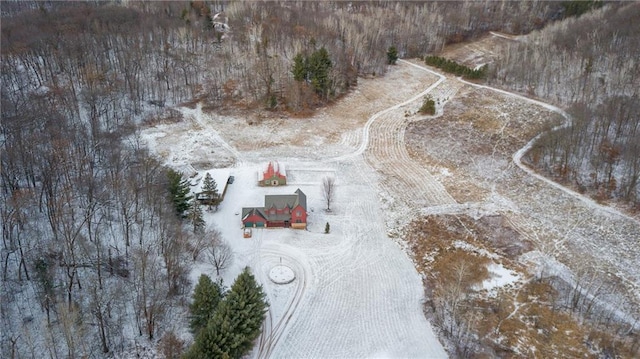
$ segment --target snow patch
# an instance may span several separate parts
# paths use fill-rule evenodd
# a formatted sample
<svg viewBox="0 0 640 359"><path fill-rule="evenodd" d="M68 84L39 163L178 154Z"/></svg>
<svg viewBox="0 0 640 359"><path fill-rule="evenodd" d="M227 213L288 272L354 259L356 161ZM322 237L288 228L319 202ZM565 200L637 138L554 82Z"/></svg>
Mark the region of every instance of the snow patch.
<svg viewBox="0 0 640 359"><path fill-rule="evenodd" d="M497 293L494 290L516 282L520 280L521 276L516 272L512 270L506 269L502 264L492 263L488 267L490 274L490 278L481 283L482 289L492 292L490 295L494 295Z"/></svg>

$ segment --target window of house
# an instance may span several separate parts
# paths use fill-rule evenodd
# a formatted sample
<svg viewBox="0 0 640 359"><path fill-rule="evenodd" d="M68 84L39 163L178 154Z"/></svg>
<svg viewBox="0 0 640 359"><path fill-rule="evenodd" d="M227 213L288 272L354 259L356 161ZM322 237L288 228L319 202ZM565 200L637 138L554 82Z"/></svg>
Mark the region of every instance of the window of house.
<svg viewBox="0 0 640 359"><path fill-rule="evenodd" d="M296 211L296 216L299 217L301 216L301 211Z"/></svg>

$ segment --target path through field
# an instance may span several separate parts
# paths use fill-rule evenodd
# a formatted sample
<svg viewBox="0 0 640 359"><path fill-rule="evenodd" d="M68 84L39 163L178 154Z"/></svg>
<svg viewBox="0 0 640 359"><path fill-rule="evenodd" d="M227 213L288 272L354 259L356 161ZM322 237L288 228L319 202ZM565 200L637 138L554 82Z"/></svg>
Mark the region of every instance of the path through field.
<svg viewBox="0 0 640 359"><path fill-rule="evenodd" d="M271 306L253 356L259 358L334 357L338 358L391 357L439 358L447 355L422 312L423 290L422 281L406 252L387 235L422 214L502 211L518 231L528 238L537 239L540 246L549 246L539 240L542 234L566 231L566 243L584 243L591 249L592 241L581 241L597 220L605 214L617 218L615 213L605 212L596 213L589 224L578 222L567 213L554 214L553 221L532 215L529 210L538 211L543 204L519 194L519 187L538 176L520 165L518 153L513 159L522 169L518 182L500 182L496 179L473 177L487 187L490 194L473 203L458 202L442 182L438 166L427 166L408 152L406 128L413 121L433 121L447 112L446 104L456 101L460 91L470 85L412 62L400 61L384 79L362 80L358 90L343 100L347 105L334 112L327 110L316 118L268 121L261 125L247 126L243 119L204 114L198 109L184 113L192 117L193 131L173 131L171 126L148 129L149 147L172 167L185 168L197 163L215 163L212 153L222 153L221 167L234 163L233 174L236 178L218 212L205 214L207 222L219 229L236 254L234 264L224 275L228 284L244 266L249 265L263 286ZM261 205L265 194L293 193L298 187L306 193L310 212L307 231L255 229L252 238L243 238L239 214L242 207ZM277 160L287 165L290 185L278 188L263 188L256 185L256 173L270 160ZM323 176L335 176L338 187L331 211L326 211L320 189ZM275 284L268 279L269 270L279 264L285 264L294 270L297 278L290 284ZM438 100L437 113L432 117L414 115L427 94ZM456 154L455 149L444 145L433 150L446 156ZM537 187L542 191L559 186L543 180ZM629 281L637 280L637 270L627 270ZM627 222L624 229L632 234L639 233ZM324 234L325 223L331 224L330 234ZM511 158L498 160L509 168ZM175 144L189 142L190 149ZM502 190L495 186L503 183L509 187ZM625 265L637 256L626 256ZM545 227L564 225L573 229Z"/></svg>

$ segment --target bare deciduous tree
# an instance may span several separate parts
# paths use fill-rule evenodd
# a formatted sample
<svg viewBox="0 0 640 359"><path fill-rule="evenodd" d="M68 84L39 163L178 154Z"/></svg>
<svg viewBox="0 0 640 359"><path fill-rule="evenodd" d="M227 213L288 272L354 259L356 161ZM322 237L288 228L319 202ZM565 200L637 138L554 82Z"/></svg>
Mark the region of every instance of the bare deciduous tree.
<svg viewBox="0 0 640 359"><path fill-rule="evenodd" d="M210 237L210 245L207 249L207 256L212 265L216 268L216 274L219 275L221 270L225 270L232 263L233 257L233 253L231 249L222 239L219 232L214 231L214 236Z"/></svg>
<svg viewBox="0 0 640 359"><path fill-rule="evenodd" d="M210 230L205 232L200 232L193 235L190 241L189 245L189 249L191 253L192 259L193 261L197 261L201 253L206 250L208 241L208 237L209 238L213 237Z"/></svg>
<svg viewBox="0 0 640 359"><path fill-rule="evenodd" d="M327 206L326 210L331 212L331 203L334 201L336 186L334 177L324 177L322 183L322 192L323 198Z"/></svg>

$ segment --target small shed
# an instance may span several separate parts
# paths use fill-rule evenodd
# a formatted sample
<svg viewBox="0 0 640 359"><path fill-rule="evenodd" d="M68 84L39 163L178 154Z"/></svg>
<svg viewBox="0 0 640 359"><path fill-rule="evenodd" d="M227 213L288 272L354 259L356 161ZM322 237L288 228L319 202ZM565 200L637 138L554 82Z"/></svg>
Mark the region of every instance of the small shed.
<svg viewBox="0 0 640 359"><path fill-rule="evenodd" d="M266 169L258 173L258 182L260 186L281 186L286 185L286 171L284 166L276 161L274 162L269 162Z"/></svg>

